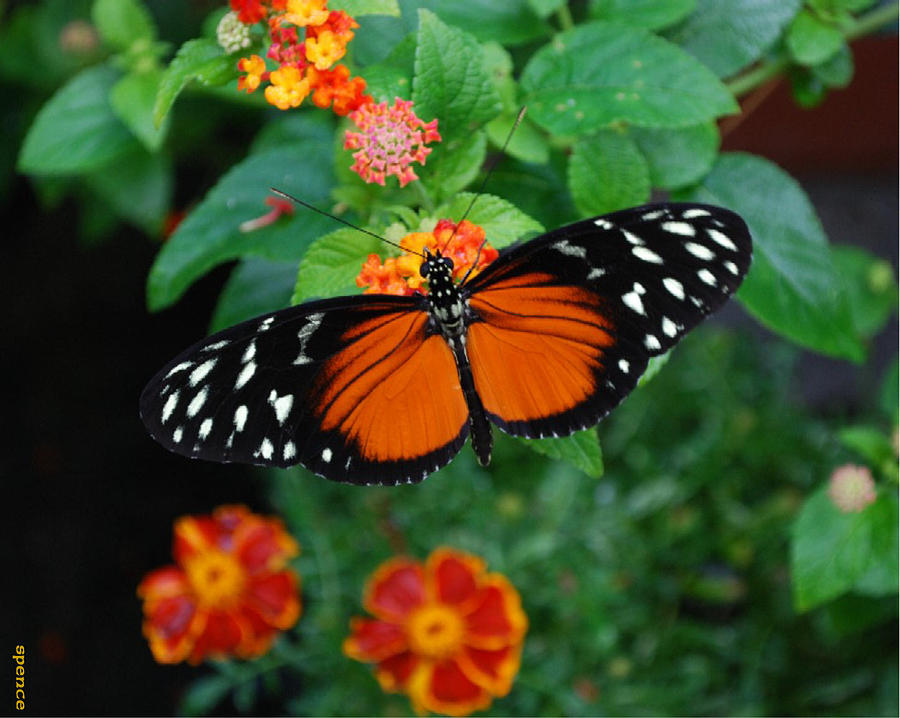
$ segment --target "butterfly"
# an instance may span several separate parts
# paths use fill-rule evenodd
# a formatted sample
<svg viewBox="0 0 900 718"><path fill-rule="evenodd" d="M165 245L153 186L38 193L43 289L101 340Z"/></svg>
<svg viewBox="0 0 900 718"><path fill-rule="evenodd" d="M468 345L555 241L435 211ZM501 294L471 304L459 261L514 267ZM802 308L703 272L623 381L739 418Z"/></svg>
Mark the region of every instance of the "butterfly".
<svg viewBox="0 0 900 718"><path fill-rule="evenodd" d="M481 465L490 463L493 424L510 435L532 438L564 436L596 424L634 389L650 358L664 353L738 289L751 263L752 240L745 222L730 210L702 204L669 203L641 206L574 223L507 248L480 273L457 284L452 280L453 259L428 251L419 271L429 284L429 293L410 296L363 294L314 301L269 313L209 336L172 359L148 384L140 399L141 416L152 437L173 452L205 460L283 467L299 464L328 479L356 484L392 484L418 482L451 461L468 438Z"/></svg>

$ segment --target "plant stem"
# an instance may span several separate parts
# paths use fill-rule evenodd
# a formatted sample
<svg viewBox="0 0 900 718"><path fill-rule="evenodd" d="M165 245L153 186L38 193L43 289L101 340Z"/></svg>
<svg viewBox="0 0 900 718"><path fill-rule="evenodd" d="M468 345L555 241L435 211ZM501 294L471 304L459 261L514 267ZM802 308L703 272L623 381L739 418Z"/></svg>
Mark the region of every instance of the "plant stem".
<svg viewBox="0 0 900 718"><path fill-rule="evenodd" d="M556 16L560 26L563 31L569 30L574 27L574 23L567 1L557 10Z"/></svg>
<svg viewBox="0 0 900 718"><path fill-rule="evenodd" d="M736 97L740 97L784 71L792 63L786 51L777 56L761 63L744 73L727 82L726 86ZM871 33L897 18L900 13L900 3L893 3L889 5L879 7L859 17L851 24L842 29L843 36L848 42Z"/></svg>

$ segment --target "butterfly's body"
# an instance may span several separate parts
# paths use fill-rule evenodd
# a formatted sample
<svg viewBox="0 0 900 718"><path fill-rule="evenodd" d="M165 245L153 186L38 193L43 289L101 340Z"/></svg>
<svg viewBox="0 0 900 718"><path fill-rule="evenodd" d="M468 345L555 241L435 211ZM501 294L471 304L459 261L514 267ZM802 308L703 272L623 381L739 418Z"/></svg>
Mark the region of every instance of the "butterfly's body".
<svg viewBox="0 0 900 718"><path fill-rule="evenodd" d="M573 224L507 249L479 275L455 285L449 258L428 254L420 270L429 281L429 294L416 296L362 295L312 302L265 315L205 339L169 363L145 389L141 402L143 419L154 437L173 451L200 458L280 466L299 463L328 478L353 483L416 482L450 461L469 436L481 464L491 460L491 422L509 434L532 438L567 435L597 423L634 388L650 357L663 353L737 289L750 264L751 240L743 221L728 210L697 204L644 206Z"/></svg>

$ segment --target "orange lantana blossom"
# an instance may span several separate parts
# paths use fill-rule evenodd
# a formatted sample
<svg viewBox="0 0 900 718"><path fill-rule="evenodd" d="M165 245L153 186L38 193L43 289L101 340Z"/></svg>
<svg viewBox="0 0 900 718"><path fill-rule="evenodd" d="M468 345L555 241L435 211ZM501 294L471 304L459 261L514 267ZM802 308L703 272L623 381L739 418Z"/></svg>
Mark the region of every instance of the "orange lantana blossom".
<svg viewBox="0 0 900 718"><path fill-rule="evenodd" d="M243 506L222 506L210 516L187 516L175 521L173 553L176 563L150 572L139 585L138 594L144 603L144 632L156 662L175 663L185 660L195 665L207 657L220 658L228 657L251 658L265 654L277 634L295 624L301 612L299 595L300 579L287 563L300 550L279 520L256 515Z"/></svg>
<svg viewBox="0 0 900 718"><path fill-rule="evenodd" d="M365 288L364 293L396 294L409 296L418 292L425 293L428 281L420 275L419 269L423 260L421 256L426 248L433 253L440 249L443 256L452 257L454 264L452 277L459 282L468 272L471 279L497 258L499 252L485 241L485 229L466 220L457 224L448 219L440 219L432 232L415 232L407 235L399 242L405 253L399 257L389 257L383 263L377 254L370 254L356 279L357 286Z"/></svg>
<svg viewBox="0 0 900 718"><path fill-rule="evenodd" d="M424 564L405 558L394 558L382 564L370 578L364 593L364 608L376 618L354 618L351 622L351 635L344 641L343 650L350 658L376 664L375 674L384 691L407 693L417 712L431 711L454 716L463 716L488 707L493 699L507 694L518 671L522 646L527 624L518 592L503 575L487 572L483 559L448 548L439 548L432 553Z"/></svg>
<svg viewBox="0 0 900 718"><path fill-rule="evenodd" d="M343 116L370 102L373 98L365 93L366 83L361 77L351 78L349 71L344 65L335 65L346 53L346 48L359 24L344 11L332 11L327 8L327 0L231 0L232 10L220 24L218 34L219 43L228 53L249 46L250 30L238 27L262 23L268 36L267 58L276 66L271 71L261 55L253 54L238 61L238 68L242 74L238 82L238 89L253 93L262 83L269 83L264 92L267 102L283 110L298 107L312 92L314 104L322 108L331 107L336 114Z"/></svg>

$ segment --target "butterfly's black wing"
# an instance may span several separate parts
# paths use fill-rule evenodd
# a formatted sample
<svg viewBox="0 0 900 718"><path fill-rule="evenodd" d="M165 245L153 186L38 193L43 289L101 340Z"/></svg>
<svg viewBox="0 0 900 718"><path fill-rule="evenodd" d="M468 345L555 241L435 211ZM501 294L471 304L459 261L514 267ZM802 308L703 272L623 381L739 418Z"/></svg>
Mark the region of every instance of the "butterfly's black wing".
<svg viewBox="0 0 900 718"><path fill-rule="evenodd" d="M506 250L485 270L462 288L473 314L466 341L476 387L490 419L509 433L530 437L561 435L595 424L634 388L650 357L664 353L737 290L751 263L752 239L742 218L730 211L709 205L672 203L639 207L572 224Z"/></svg>
<svg viewBox="0 0 900 718"><path fill-rule="evenodd" d="M176 357L149 382L140 399L141 415L153 438L175 453L218 462L237 462L284 467L299 463L329 479L354 483L392 484L420 480L452 459L468 436L468 414L451 353L442 337L427 332L428 314L422 297L362 295L308 303L258 317L208 337Z"/></svg>

